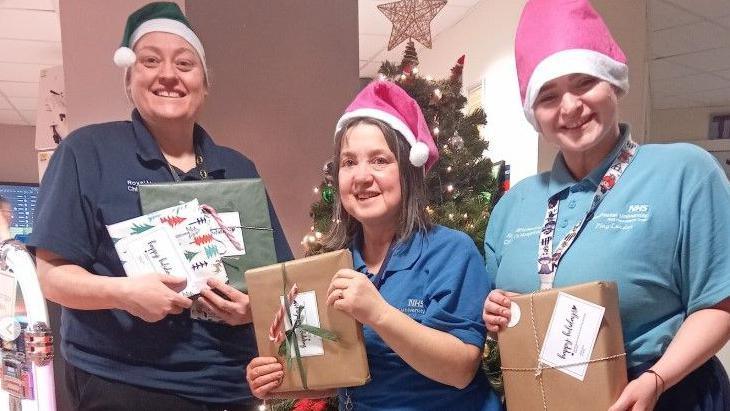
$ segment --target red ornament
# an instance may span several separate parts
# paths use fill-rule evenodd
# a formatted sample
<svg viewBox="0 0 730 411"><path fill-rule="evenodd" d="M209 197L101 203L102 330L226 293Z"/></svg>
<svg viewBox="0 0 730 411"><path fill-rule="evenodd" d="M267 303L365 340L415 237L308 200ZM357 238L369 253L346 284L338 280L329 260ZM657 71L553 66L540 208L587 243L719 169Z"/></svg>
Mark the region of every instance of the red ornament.
<svg viewBox="0 0 730 411"><path fill-rule="evenodd" d="M463 72L463 70L465 59L465 55L462 55L457 61L457 62L451 69L451 80L453 81L457 80L461 80Z"/></svg>
<svg viewBox="0 0 730 411"><path fill-rule="evenodd" d="M326 411L327 407L327 401L324 399L299 399L295 404L292 411Z"/></svg>

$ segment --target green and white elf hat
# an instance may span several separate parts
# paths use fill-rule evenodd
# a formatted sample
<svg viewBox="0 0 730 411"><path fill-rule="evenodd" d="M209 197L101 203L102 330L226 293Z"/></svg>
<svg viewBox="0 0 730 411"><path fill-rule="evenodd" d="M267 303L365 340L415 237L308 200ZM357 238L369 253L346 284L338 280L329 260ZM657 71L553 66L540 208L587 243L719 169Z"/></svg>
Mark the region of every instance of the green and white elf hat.
<svg viewBox="0 0 730 411"><path fill-rule="evenodd" d="M194 32L189 22L175 2L152 2L131 13L127 20L121 46L115 51L113 59L116 66L123 68L127 68L133 65L137 59L133 49L136 42L146 34L153 32L163 32L178 35L188 42L196 51L202 62L207 80L207 69L204 50L201 41Z"/></svg>

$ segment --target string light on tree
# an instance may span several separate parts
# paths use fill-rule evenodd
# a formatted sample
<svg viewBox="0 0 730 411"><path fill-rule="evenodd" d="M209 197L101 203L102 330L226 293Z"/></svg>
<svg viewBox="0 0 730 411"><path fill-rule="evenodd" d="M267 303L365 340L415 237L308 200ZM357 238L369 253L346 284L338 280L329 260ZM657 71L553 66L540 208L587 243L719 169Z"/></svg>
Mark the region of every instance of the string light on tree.
<svg viewBox="0 0 730 411"><path fill-rule="evenodd" d="M454 190L454 186L452 184L448 184L446 188L446 189L448 193L452 193Z"/></svg>

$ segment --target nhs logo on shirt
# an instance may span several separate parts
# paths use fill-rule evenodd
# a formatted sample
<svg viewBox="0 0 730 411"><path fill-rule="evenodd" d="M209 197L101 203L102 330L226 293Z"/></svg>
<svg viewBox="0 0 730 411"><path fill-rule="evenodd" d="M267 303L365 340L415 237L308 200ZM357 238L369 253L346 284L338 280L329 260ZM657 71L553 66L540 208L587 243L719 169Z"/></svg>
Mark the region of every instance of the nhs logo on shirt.
<svg viewBox="0 0 730 411"><path fill-rule="evenodd" d="M646 204L633 204L628 206L628 212L631 213L648 213L650 207Z"/></svg>
<svg viewBox="0 0 730 411"><path fill-rule="evenodd" d="M425 308L423 299L413 298L407 298L407 306L400 308L400 311L410 316L417 315L421 315L425 314Z"/></svg>
<svg viewBox="0 0 730 411"><path fill-rule="evenodd" d="M606 211L597 213L592 220L596 229L606 231L632 231L635 227L646 224L649 220L651 216L651 208L649 204L641 203L628 204L625 209L621 212Z"/></svg>

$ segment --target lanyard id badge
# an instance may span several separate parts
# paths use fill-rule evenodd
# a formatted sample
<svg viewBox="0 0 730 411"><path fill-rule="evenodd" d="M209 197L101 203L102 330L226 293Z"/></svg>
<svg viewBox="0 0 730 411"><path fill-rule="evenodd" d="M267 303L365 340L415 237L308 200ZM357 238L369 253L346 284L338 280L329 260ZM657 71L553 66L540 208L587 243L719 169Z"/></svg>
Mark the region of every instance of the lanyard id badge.
<svg viewBox="0 0 730 411"><path fill-rule="evenodd" d="M540 282L540 290L552 289L556 270L562 258L587 223L593 216L596 210L606 195L615 185L635 156L638 146L629 136L624 143L618 155L606 172L596 190L590 207L585 215L566 235L559 243L557 247L553 252L553 242L559 206L559 200L557 194L549 199L543 226L540 234L537 266Z"/></svg>

